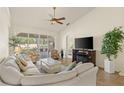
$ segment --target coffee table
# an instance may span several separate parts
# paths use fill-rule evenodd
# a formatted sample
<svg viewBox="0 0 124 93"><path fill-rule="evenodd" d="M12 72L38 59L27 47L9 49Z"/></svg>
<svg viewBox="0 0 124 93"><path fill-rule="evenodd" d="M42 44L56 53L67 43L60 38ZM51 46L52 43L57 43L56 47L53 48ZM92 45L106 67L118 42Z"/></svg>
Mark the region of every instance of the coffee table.
<svg viewBox="0 0 124 93"><path fill-rule="evenodd" d="M45 59L40 59L41 63L41 66L42 70L43 70L48 73L51 74L56 73L61 71L61 62L53 59L51 58L43 58Z"/></svg>

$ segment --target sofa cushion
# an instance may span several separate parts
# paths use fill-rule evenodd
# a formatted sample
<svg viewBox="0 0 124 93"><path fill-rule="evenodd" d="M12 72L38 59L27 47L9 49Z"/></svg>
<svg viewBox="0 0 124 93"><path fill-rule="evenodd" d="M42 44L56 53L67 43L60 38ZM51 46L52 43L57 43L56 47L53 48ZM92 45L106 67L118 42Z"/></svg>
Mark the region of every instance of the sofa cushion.
<svg viewBox="0 0 124 93"><path fill-rule="evenodd" d="M72 78L76 77L77 73L76 70L70 70L72 71L63 72L65 73L51 74L40 75L30 76L26 76L21 79L21 84L24 85L42 85L55 83L63 81L72 79Z"/></svg>
<svg viewBox="0 0 124 93"><path fill-rule="evenodd" d="M32 61L27 61L27 65L28 63L27 68L27 69L30 68L36 67L33 63Z"/></svg>
<svg viewBox="0 0 124 93"><path fill-rule="evenodd" d="M0 68L0 75L2 80L6 83L12 85L19 85L22 83L20 81L23 75L15 68L11 66L6 66L2 65Z"/></svg>
<svg viewBox="0 0 124 93"><path fill-rule="evenodd" d="M95 66L91 63L82 63L84 64L80 64L75 67L74 70L76 70L78 74L79 74L88 70L94 67Z"/></svg>
<svg viewBox="0 0 124 93"><path fill-rule="evenodd" d="M6 59L5 59L4 63L2 65L6 66L10 66L17 69L19 72L20 70L20 69L16 63L16 57L14 56L10 56Z"/></svg>
<svg viewBox="0 0 124 93"><path fill-rule="evenodd" d="M28 65L24 66L20 61L17 60L17 64L18 64L21 70L24 75L39 75L40 73L40 72L36 66L31 62L33 61L26 61L26 64Z"/></svg>
<svg viewBox="0 0 124 93"><path fill-rule="evenodd" d="M16 57L17 59L17 63L22 71L23 74L26 75L39 75L40 73L40 71L38 69L28 57L26 60L25 55L21 55L23 54L20 55Z"/></svg>
<svg viewBox="0 0 124 93"><path fill-rule="evenodd" d="M41 74L39 70L35 67L33 68L29 68L24 72L22 73L26 76L27 74L27 76L32 75L40 75Z"/></svg>

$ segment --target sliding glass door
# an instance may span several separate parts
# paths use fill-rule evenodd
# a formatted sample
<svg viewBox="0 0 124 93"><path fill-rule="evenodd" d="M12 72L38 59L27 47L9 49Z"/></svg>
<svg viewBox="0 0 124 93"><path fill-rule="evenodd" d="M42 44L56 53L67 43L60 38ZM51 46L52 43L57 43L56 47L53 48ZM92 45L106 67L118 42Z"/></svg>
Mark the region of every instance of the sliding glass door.
<svg viewBox="0 0 124 93"><path fill-rule="evenodd" d="M66 56L67 58L71 58L72 56L72 49L74 49L74 36L72 36L68 35L67 37L66 35Z"/></svg>

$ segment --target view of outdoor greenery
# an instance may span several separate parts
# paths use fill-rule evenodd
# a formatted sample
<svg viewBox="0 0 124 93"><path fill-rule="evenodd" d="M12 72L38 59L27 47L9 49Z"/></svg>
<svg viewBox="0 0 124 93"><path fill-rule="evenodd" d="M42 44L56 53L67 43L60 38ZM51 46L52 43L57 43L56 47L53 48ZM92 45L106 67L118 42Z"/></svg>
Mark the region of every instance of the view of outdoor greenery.
<svg viewBox="0 0 124 93"><path fill-rule="evenodd" d="M9 39L9 45L11 48L12 46L14 50L16 46L17 47L20 47L22 49L48 49L50 46L50 48L54 48L54 39L53 38L49 36L49 39L48 36L44 35L31 34L27 33L19 33L19 34L15 36L11 36ZM52 46L51 44L52 41Z"/></svg>

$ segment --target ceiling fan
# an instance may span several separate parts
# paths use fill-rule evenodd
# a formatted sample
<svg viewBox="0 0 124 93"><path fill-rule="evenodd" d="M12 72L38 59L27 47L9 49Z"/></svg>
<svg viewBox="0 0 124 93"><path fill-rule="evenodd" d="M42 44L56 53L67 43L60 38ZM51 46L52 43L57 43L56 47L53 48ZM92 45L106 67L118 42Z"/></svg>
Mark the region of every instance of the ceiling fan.
<svg viewBox="0 0 124 93"><path fill-rule="evenodd" d="M54 13L53 17L49 20L51 23L52 24L59 23L57 24L62 24L64 23L60 21L65 20L65 17L57 18L56 17L55 13L56 7L53 7Z"/></svg>

